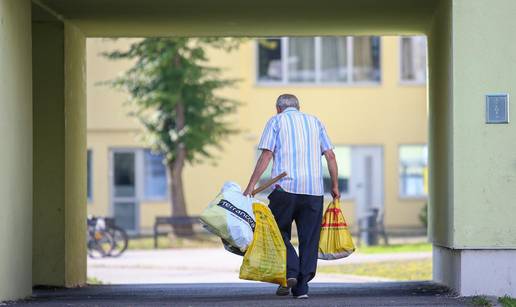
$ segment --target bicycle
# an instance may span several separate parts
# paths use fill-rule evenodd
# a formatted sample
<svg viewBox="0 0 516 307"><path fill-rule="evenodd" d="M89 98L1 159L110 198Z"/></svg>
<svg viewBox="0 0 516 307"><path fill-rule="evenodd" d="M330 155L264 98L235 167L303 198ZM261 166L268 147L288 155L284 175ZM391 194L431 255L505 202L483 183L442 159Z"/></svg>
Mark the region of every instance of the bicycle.
<svg viewBox="0 0 516 307"><path fill-rule="evenodd" d="M91 258L112 257L118 257L128 248L128 235L124 229L116 225L113 218L107 218L90 216L88 219L88 254Z"/></svg>
<svg viewBox="0 0 516 307"><path fill-rule="evenodd" d="M112 236L113 240L113 245L111 250L108 256L114 257L118 257L127 249L128 245L128 236L126 231L122 228L116 225L113 218L105 218L106 226L106 231Z"/></svg>
<svg viewBox="0 0 516 307"><path fill-rule="evenodd" d="M109 255L114 244L114 240L111 234L105 231L105 225L104 221L102 221L95 217L89 217L87 221L88 235L87 248L88 256L92 258L101 258L105 257Z"/></svg>

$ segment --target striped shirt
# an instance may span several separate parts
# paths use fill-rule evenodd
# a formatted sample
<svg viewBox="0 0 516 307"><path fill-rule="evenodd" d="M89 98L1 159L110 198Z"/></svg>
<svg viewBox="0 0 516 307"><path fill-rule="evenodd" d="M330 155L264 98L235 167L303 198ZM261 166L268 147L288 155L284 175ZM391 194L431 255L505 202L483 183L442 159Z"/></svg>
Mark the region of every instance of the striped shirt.
<svg viewBox="0 0 516 307"><path fill-rule="evenodd" d="M288 175L278 182L278 183L284 190L291 193L313 195L324 195L322 164L321 157L324 152L333 148L323 124L315 117L301 112L291 107L286 109L281 113L274 116L267 122L259 144L258 148L262 150L268 150L273 152L273 157L272 178L285 171Z"/></svg>

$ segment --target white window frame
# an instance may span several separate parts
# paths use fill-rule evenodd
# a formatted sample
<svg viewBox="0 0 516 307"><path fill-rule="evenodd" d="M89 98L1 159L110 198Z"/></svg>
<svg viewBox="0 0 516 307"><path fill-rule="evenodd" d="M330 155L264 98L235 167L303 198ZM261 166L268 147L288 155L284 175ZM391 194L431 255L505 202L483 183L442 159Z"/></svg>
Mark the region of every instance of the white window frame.
<svg viewBox="0 0 516 307"><path fill-rule="evenodd" d="M353 81L353 69L354 65L353 60L353 36L346 36L347 60L347 64L351 67L347 71L347 81L321 81L321 56L322 40L320 35L316 37L313 37L314 41L315 55L315 81L305 82L297 82L288 81L288 61L284 60L288 58L289 50L289 37L271 37L271 39L280 39L281 43L281 54L282 76L281 81L272 81L260 80L259 73L259 48L260 48L258 40L255 40L255 84L259 86L283 86L287 85L291 86L308 87L316 85L317 86L380 86L382 83L382 39L380 36L380 77L378 81Z"/></svg>
<svg viewBox="0 0 516 307"><path fill-rule="evenodd" d="M419 195L408 195L402 194L401 189L402 184L401 181L401 177L399 172L399 168L401 164L401 147L406 146L419 146L426 147L427 153L427 163L426 167L428 168L429 166L428 155L428 148L429 150L428 144L424 143L406 143L402 144L398 144L398 150L397 154L398 158L398 170L397 174L398 186L398 195L399 199L404 200L427 200L428 198L428 192L427 194Z"/></svg>
<svg viewBox="0 0 516 307"><path fill-rule="evenodd" d="M410 38L413 44L414 38L423 38L427 39L426 36L400 36L398 40L398 50L399 48L398 57L398 62L399 82L401 85L405 85L424 86L427 84L429 67L428 69L428 43L425 45L427 46L426 51L425 57L427 62L426 67L425 79L423 80L409 80L403 79L402 72L403 57L402 50L402 39L405 38Z"/></svg>

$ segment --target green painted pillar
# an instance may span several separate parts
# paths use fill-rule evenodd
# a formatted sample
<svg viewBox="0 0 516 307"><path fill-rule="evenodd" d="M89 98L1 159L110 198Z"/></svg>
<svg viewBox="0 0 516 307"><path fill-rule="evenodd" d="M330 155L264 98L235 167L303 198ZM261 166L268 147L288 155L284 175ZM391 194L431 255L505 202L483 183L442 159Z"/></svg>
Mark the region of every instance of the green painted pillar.
<svg viewBox="0 0 516 307"><path fill-rule="evenodd" d="M33 65L34 105L33 113L34 121L34 185L33 274L33 284L71 287L84 284L86 280L86 140L85 59L85 37L72 25L47 16L33 22Z"/></svg>
<svg viewBox="0 0 516 307"><path fill-rule="evenodd" d="M513 121L506 124L486 124L485 94L504 93L509 94L509 105L513 105L516 94L516 42L514 38L516 2L512 0L446 0L441 3L430 32L430 108L432 177L431 204L432 231L434 246L434 280L450 286L463 295L506 295L516 296L516 154L516 126Z"/></svg>
<svg viewBox="0 0 516 307"><path fill-rule="evenodd" d="M32 98L31 75L31 13L30 0L0 0L0 7L0 186L0 301L19 299L31 295L31 282L32 268L31 264L32 226Z"/></svg>

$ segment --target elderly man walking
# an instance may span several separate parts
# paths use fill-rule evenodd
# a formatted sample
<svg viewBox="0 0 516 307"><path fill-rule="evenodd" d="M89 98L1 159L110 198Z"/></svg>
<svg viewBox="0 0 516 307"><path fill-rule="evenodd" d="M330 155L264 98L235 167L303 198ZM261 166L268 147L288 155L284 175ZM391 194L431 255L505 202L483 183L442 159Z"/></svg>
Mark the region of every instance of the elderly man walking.
<svg viewBox="0 0 516 307"><path fill-rule="evenodd" d="M308 283L315 275L317 266L318 248L322 218L324 191L321 155L325 155L332 183L331 194L334 199L341 198L338 186L338 170L332 144L323 125L316 117L300 112L298 99L292 94L283 94L278 97L276 104L277 115L273 116L266 125L258 147L262 151L244 194L249 195L273 158L272 177L276 176L283 172L288 173L276 185L274 190L268 197L270 201L269 207L274 215L287 249L287 287L279 286L276 295L288 295L292 290L292 295L297 298L308 298ZM291 228L294 220L298 231L299 245L299 257L291 243Z"/></svg>

